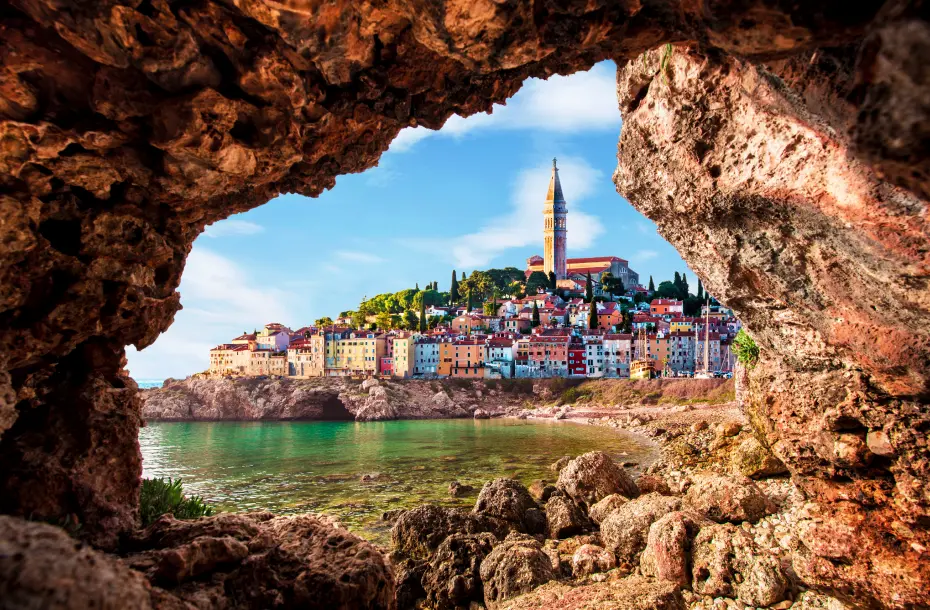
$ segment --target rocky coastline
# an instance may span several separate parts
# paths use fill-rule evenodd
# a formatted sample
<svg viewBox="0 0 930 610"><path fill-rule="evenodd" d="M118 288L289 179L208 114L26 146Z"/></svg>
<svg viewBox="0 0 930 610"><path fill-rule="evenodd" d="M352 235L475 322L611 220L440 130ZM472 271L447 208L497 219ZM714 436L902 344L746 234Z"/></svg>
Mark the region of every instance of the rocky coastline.
<svg viewBox="0 0 930 610"><path fill-rule="evenodd" d="M655 406L681 401L722 402L733 397L733 382L726 380L661 379L645 381L611 379L592 381L555 379L479 380L453 379L419 380L392 380L337 378L296 379L222 378L188 378L183 380L167 380L162 387L142 391L142 416L147 421L231 421L336 420L377 421L403 419L427 419L511 417L552 417L582 419L604 412L614 412L624 404Z"/></svg>

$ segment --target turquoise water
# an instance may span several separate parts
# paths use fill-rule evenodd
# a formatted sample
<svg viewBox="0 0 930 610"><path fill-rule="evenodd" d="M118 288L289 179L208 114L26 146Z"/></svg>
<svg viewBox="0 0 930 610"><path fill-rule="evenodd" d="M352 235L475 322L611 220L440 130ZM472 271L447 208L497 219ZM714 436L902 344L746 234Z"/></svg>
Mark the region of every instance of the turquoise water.
<svg viewBox="0 0 930 610"><path fill-rule="evenodd" d="M459 500L448 497L447 485L454 480L480 488L486 481L499 476L512 476L528 484L535 479L555 479L548 466L563 455L576 455L596 449L609 453L619 461L647 462L653 455L641 439L606 428L568 423L465 419L375 422L217 422L149 423L140 432L145 477L182 477L186 492L200 495L224 511L269 510L279 513L322 512L330 514L361 535L384 543L388 527L379 520L384 511L431 502L452 506L473 506L477 492Z"/></svg>

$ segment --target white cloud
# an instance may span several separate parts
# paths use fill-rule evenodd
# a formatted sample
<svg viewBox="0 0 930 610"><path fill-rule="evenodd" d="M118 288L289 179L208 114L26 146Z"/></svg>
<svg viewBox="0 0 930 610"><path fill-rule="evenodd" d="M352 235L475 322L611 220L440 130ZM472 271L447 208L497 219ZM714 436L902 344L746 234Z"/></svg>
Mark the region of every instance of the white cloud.
<svg viewBox="0 0 930 610"><path fill-rule="evenodd" d="M644 249L636 251L630 259L631 263L643 263L647 261L655 258L659 256L659 254L657 251Z"/></svg>
<svg viewBox="0 0 930 610"><path fill-rule="evenodd" d="M404 128L391 144L390 152L403 152L411 149L418 142L435 134L462 138L468 132L483 129L531 129L569 133L584 131L611 130L619 131L621 119L616 96L615 65L611 62L602 62L589 71L566 76L554 75L547 80L529 79L518 93L504 105L495 105L490 114L482 113L465 118L457 115L451 116L440 130L434 131L422 127Z"/></svg>
<svg viewBox="0 0 930 610"><path fill-rule="evenodd" d="M265 231L264 227L258 224L248 221L227 218L216 222L208 226L204 232L205 236L213 238L232 236L253 235Z"/></svg>
<svg viewBox="0 0 930 610"><path fill-rule="evenodd" d="M340 250L335 252L337 257L343 260L362 263L372 264L384 262L385 259L376 255L359 251Z"/></svg>
<svg viewBox="0 0 930 610"><path fill-rule="evenodd" d="M156 340L154 344L141 351L128 348L129 369L135 378L148 378L181 377L207 369L209 362L209 348L227 341L246 330L250 331L269 322L289 323L292 319L289 304L295 295L253 277L230 259L195 244L188 258L179 289L184 307L176 316L173 325Z"/></svg>
<svg viewBox="0 0 930 610"><path fill-rule="evenodd" d="M512 201L512 209L508 214L493 218L479 231L461 236L444 239L408 239L401 242L406 245L446 256L459 268L473 268L485 266L496 257L511 248L523 247L540 242L543 222L542 205L551 175L551 165L543 164L520 172L515 183ZM604 230L599 218L582 213L579 208L579 203L593 192L596 183L602 179L602 173L580 158L565 158L559 161L560 178L568 203L568 244L571 249L589 247Z"/></svg>

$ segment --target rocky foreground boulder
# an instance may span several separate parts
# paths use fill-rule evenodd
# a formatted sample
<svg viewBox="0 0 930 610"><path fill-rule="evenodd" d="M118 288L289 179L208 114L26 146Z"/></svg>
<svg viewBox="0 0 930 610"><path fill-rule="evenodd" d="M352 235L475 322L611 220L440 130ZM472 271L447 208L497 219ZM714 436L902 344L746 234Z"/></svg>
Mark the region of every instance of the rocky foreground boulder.
<svg viewBox="0 0 930 610"><path fill-rule="evenodd" d="M479 534L453 534L446 538L440 545L423 573L421 582L425 593L427 603L430 607L443 609L448 608L467 607L470 603L483 601L483 587L479 571L482 562L499 541L493 534L481 533Z"/></svg>
<svg viewBox="0 0 930 610"><path fill-rule="evenodd" d="M484 599L489 608L494 608L498 602L509 599L532 590L556 577L551 560L543 550L539 541L528 536L517 534L511 534L487 556L481 564L480 573L484 588Z"/></svg>
<svg viewBox="0 0 930 610"><path fill-rule="evenodd" d="M447 537L453 534L474 534L486 532L493 533L502 539L510 529L506 522L486 515L479 515L460 509L439 507L434 505L422 505L399 515L391 530L391 540L394 550L411 557L427 559Z"/></svg>
<svg viewBox="0 0 930 610"><path fill-rule="evenodd" d="M724 475L708 472L691 475L691 484L686 493L684 499L687 504L715 521L737 523L747 521L754 523L772 510L771 503L751 479L741 475Z"/></svg>
<svg viewBox="0 0 930 610"><path fill-rule="evenodd" d="M534 534L541 533L545 530L545 517L525 486L515 479L505 478L499 478L488 482L482 488L479 494L473 510L474 514L501 520L511 524L517 531Z"/></svg>
<svg viewBox="0 0 930 610"><path fill-rule="evenodd" d="M601 525L601 532L606 548L617 555L619 562L632 565L637 562L639 553L645 548L650 527L653 523L666 514L681 509L681 500L676 497L663 496L657 493L651 493L630 501L608 515Z"/></svg>
<svg viewBox="0 0 930 610"><path fill-rule="evenodd" d="M639 495L639 491L631 477L606 454L599 451L594 451L582 455L570 461L560 469L556 487L580 504L590 506L609 495L618 494L631 498Z"/></svg>

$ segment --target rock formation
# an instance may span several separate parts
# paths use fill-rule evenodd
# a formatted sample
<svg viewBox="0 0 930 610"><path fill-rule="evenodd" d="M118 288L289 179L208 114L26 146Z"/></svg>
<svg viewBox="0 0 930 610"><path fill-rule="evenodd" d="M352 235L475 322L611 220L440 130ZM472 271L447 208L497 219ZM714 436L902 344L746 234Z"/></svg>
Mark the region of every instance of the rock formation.
<svg viewBox="0 0 930 610"><path fill-rule="evenodd" d="M875 151L862 151L856 144L888 142L887 135L870 131L894 112L901 120L919 121L920 106L887 110L854 102L877 95L878 81L910 78L912 68L895 67L885 59L916 39L889 40L890 24L873 34L856 68L854 48L823 49L763 66L686 47L650 53L618 71L618 91L624 122L614 179L619 192L658 224L660 233L681 252L712 294L732 307L761 347L761 360L746 371L748 387L741 404L758 436L818 505L806 541L812 551L800 565L811 580L861 599L917 601L930 582L928 519L930 515L930 459L927 449L930 335L924 321L930 314L930 223L917 168L909 178L886 162L870 168ZM855 540L842 551L824 548L822 540ZM875 580L875 571L889 576Z"/></svg>
<svg viewBox="0 0 930 610"><path fill-rule="evenodd" d="M335 184L335 176L370 168L403 126L440 127L452 113L471 115L511 96L526 78L587 69L601 59L617 59L624 126L616 181L619 191L655 222L715 296L735 309L762 346L762 359L750 372L745 407L756 432L813 499L806 546L808 578L844 594L886 605L916 603L930 583L928 404L930 369L930 307L927 199L930 195L930 86L926 74L930 35L923 3L904 0L806 3L740 2L514 2L362 3L104 1L78 4L12 0L0 15L0 349L0 512L44 519L77 519L83 538L108 549L135 524L140 461L136 435L141 422L136 384L122 371L125 344L144 348L169 326L180 305L177 287L191 243L207 224L263 203L280 191L316 195Z"/></svg>

